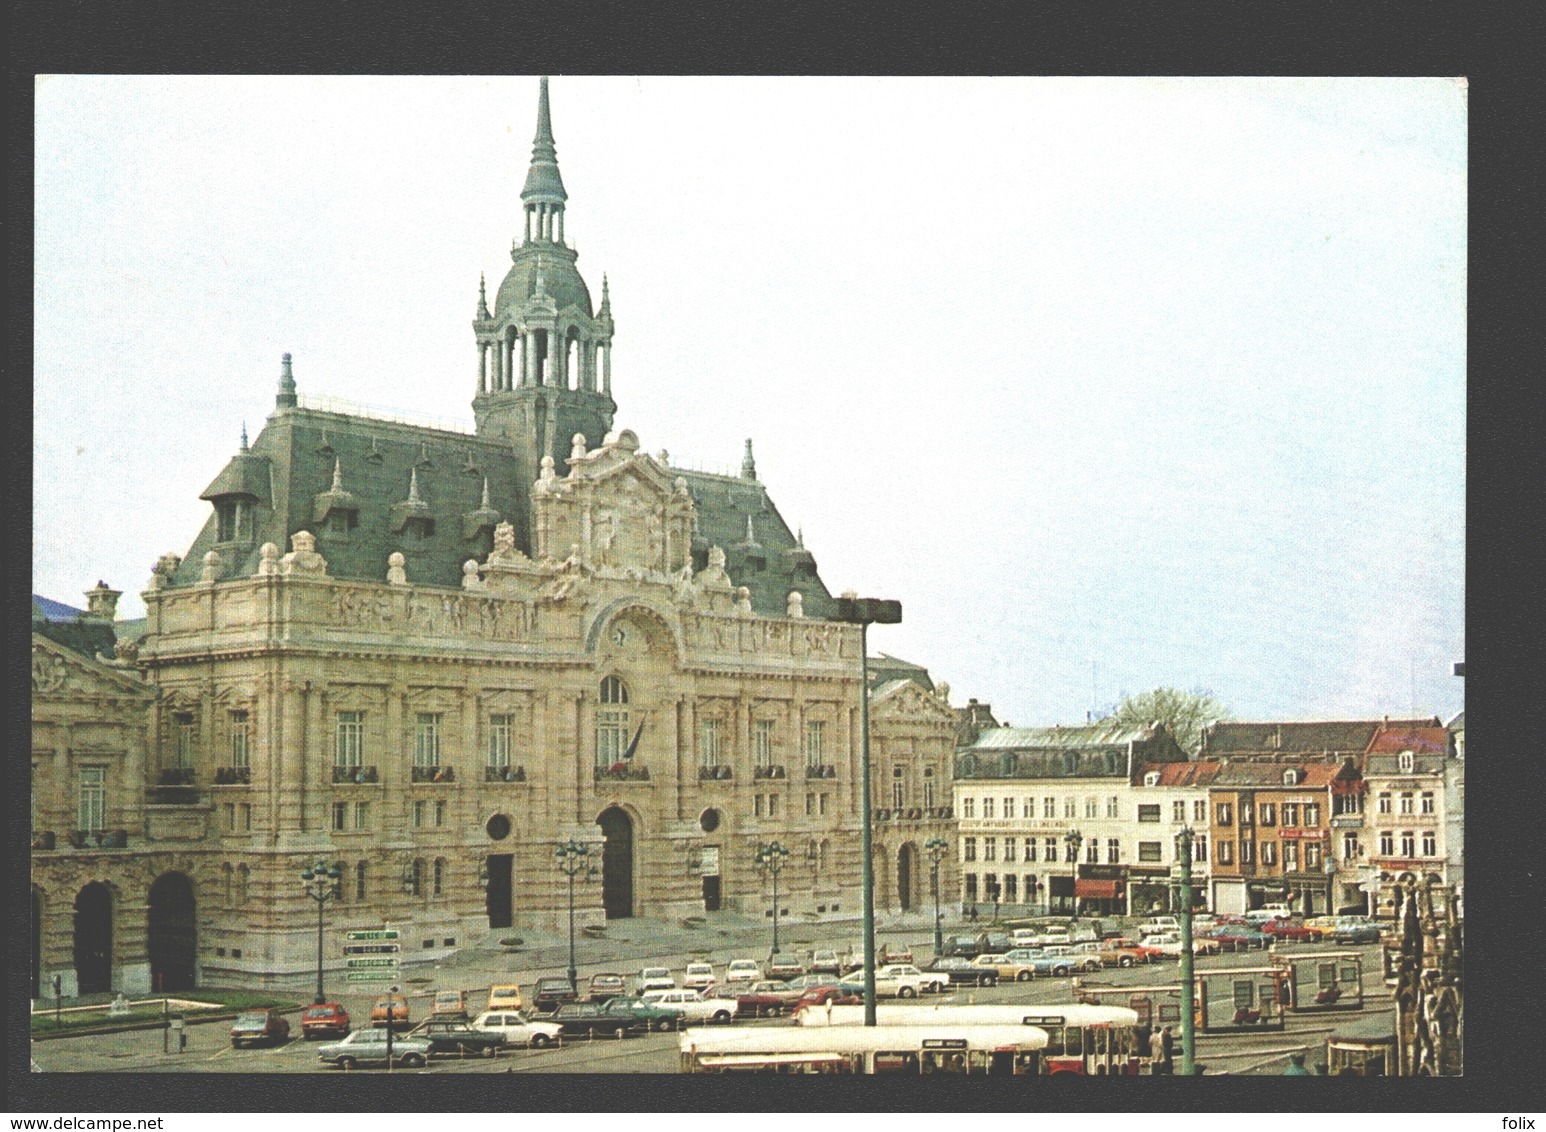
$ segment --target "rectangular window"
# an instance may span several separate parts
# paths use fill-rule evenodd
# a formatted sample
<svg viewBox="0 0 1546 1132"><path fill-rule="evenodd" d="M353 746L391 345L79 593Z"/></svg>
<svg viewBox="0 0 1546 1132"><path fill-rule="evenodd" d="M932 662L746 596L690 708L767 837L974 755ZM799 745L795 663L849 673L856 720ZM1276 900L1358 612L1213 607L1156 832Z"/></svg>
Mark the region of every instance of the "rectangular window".
<svg viewBox="0 0 1546 1132"><path fill-rule="evenodd" d="M812 720L806 722L805 729L805 760L807 766L818 766L825 765L824 746L824 721Z"/></svg>
<svg viewBox="0 0 1546 1132"><path fill-rule="evenodd" d="M1422 835L1422 855L1426 857L1432 857L1436 855L1436 834L1432 831L1425 831Z"/></svg>
<svg viewBox="0 0 1546 1132"><path fill-rule="evenodd" d="M975 798L970 796L962 798L962 816L966 819L975 819Z"/></svg>
<svg viewBox="0 0 1546 1132"><path fill-rule="evenodd" d="M978 899L978 875L974 873L969 873L964 875L964 895L966 900L974 902Z"/></svg>
<svg viewBox="0 0 1546 1132"><path fill-rule="evenodd" d="M1172 823L1177 824L1184 824L1186 819L1186 804L1184 800L1179 800L1172 803Z"/></svg>
<svg viewBox="0 0 1546 1132"><path fill-rule="evenodd" d="M361 801L354 804L354 829L359 830L369 829L370 824L369 818L370 812L370 803Z"/></svg>
<svg viewBox="0 0 1546 1132"><path fill-rule="evenodd" d="M1193 859L1194 863L1200 863L1208 861L1208 844L1206 835L1196 835L1194 838L1193 849Z"/></svg>
<svg viewBox="0 0 1546 1132"><path fill-rule="evenodd" d="M244 710L230 712L230 766L234 768L247 768L250 764L249 729L249 713Z"/></svg>
<svg viewBox="0 0 1546 1132"><path fill-rule="evenodd" d="M1004 902L1013 904L1018 902L1018 877L1014 874L1006 874L1003 879L1003 888Z"/></svg>
<svg viewBox="0 0 1546 1132"><path fill-rule="evenodd" d="M1380 814L1391 814L1393 809L1392 804L1392 795L1388 792L1377 795L1377 812Z"/></svg>
<svg viewBox="0 0 1546 1132"><path fill-rule="evenodd" d="M1052 797L1043 798L1042 815L1044 819L1055 819L1057 815L1056 812L1056 799Z"/></svg>
<svg viewBox="0 0 1546 1132"><path fill-rule="evenodd" d="M764 795L760 794L754 794L754 816L759 817L763 816L764 810Z"/></svg>
<svg viewBox="0 0 1546 1132"><path fill-rule="evenodd" d="M333 802L333 818L332 827L334 831L344 831L347 827L348 804L344 802Z"/></svg>
<svg viewBox="0 0 1546 1132"><path fill-rule="evenodd" d="M428 802L423 800L417 800L412 803L411 812L411 824L413 828L423 828L426 824L426 818L428 811Z"/></svg>
<svg viewBox="0 0 1546 1132"><path fill-rule="evenodd" d="M1422 814L1431 815L1435 813L1435 795L1431 792L1425 792L1421 795L1420 802L1420 811Z"/></svg>
<svg viewBox="0 0 1546 1132"><path fill-rule="evenodd" d="M1058 861L1058 839L1055 837L1046 837L1043 842L1044 856L1044 860L1049 863L1054 863Z"/></svg>
<svg viewBox="0 0 1546 1132"><path fill-rule="evenodd" d="M1064 798L1064 817L1071 819L1077 817L1076 801L1074 797L1070 796Z"/></svg>
<svg viewBox="0 0 1546 1132"><path fill-rule="evenodd" d="M106 767L81 767L78 772L78 829L96 831L105 828L105 793Z"/></svg>
<svg viewBox="0 0 1546 1132"><path fill-rule="evenodd" d="M779 802L779 795L770 793L767 797L767 803L768 817L771 818L778 816Z"/></svg>
<svg viewBox="0 0 1546 1132"><path fill-rule="evenodd" d="M974 837L967 837L963 839L963 861L968 862L975 862L977 859L977 839Z"/></svg>
<svg viewBox="0 0 1546 1132"><path fill-rule="evenodd" d="M765 768L772 765L773 739L775 720L757 720L754 724L752 737L754 758L756 766Z"/></svg>
<svg viewBox="0 0 1546 1132"><path fill-rule="evenodd" d="M1098 800L1092 796L1087 796L1085 800L1084 810L1086 819L1092 819L1098 817Z"/></svg>
<svg viewBox="0 0 1546 1132"><path fill-rule="evenodd" d="M700 720L699 749L699 761L701 767L718 767L722 761L722 720L715 718Z"/></svg>
<svg viewBox="0 0 1546 1132"><path fill-rule="evenodd" d="M1300 824L1300 806L1296 803L1282 803L1281 810L1282 826L1288 828L1298 828Z"/></svg>
<svg viewBox="0 0 1546 1132"><path fill-rule="evenodd" d="M821 793L818 797L818 815L823 816L827 814L828 802L829 795L826 793Z"/></svg>
<svg viewBox="0 0 1546 1132"><path fill-rule="evenodd" d="M1095 864L1099 863L1100 853L1100 848L1099 841L1092 837L1086 843L1086 863Z"/></svg>
<svg viewBox="0 0 1546 1132"><path fill-rule="evenodd" d="M1261 863L1265 866L1274 866L1277 862L1277 842L1267 841L1262 843L1261 848Z"/></svg>
<svg viewBox="0 0 1546 1132"><path fill-rule="evenodd" d="M986 862L995 861L997 857L997 837L986 837L983 842L983 860Z"/></svg>
<svg viewBox="0 0 1546 1132"><path fill-rule="evenodd" d="M1357 858L1360 854L1359 842L1356 833L1346 832L1343 837L1343 851L1342 856L1345 861L1351 861Z"/></svg>
<svg viewBox="0 0 1546 1132"><path fill-rule="evenodd" d="M813 816L815 812L816 796L813 792L805 794L805 812L806 816Z"/></svg>
<svg viewBox="0 0 1546 1132"><path fill-rule="evenodd" d="M1253 804L1249 801L1241 800L1239 804L1239 821L1242 826L1246 825L1253 824L1254 820Z"/></svg>
<svg viewBox="0 0 1546 1132"><path fill-rule="evenodd" d="M893 781L892 786L892 805L894 809L899 810L903 809L905 805L905 786L903 782L899 781Z"/></svg>
<svg viewBox="0 0 1546 1132"><path fill-rule="evenodd" d="M191 713L181 712L174 714L173 721L174 728L173 743L173 766L177 768L191 768L194 764L194 754L197 736L195 716Z"/></svg>
<svg viewBox="0 0 1546 1132"><path fill-rule="evenodd" d="M1227 840L1221 840L1216 843L1217 847L1217 861L1221 864L1231 864L1233 861L1233 843Z"/></svg>
<svg viewBox="0 0 1546 1132"><path fill-rule="evenodd" d="M507 714L494 714L489 717L487 760L487 767L507 770L511 764L514 725L514 716Z"/></svg>
<svg viewBox="0 0 1546 1132"><path fill-rule="evenodd" d="M1015 816L1015 799L1012 797L1006 797L1002 799L1002 816L1006 819L1013 819Z"/></svg>
<svg viewBox="0 0 1546 1132"><path fill-rule="evenodd" d="M1379 836L1379 851L1382 856L1390 857L1394 855L1394 835L1392 831L1386 830L1381 830Z"/></svg>
<svg viewBox="0 0 1546 1132"><path fill-rule="evenodd" d="M438 767L440 763L440 727L441 715L437 713L416 713L413 765L417 767Z"/></svg>
<svg viewBox="0 0 1546 1132"><path fill-rule="evenodd" d="M223 499L216 503L217 531L217 542L230 542L236 540L238 529L238 510L236 500Z"/></svg>
<svg viewBox="0 0 1546 1132"><path fill-rule="evenodd" d="M924 800L924 807L931 809L936 808L936 798L935 783L932 777L932 771L925 769L925 776L923 788Z"/></svg>
<svg viewBox="0 0 1546 1132"><path fill-rule="evenodd" d="M1404 831L1401 835L1401 856L1405 858L1410 858L1415 856L1415 840L1413 831Z"/></svg>
<svg viewBox="0 0 1546 1132"><path fill-rule="evenodd" d="M1137 808L1137 820L1141 823L1156 823L1161 821L1161 806L1157 804L1140 804Z"/></svg>
<svg viewBox="0 0 1546 1132"><path fill-rule="evenodd" d="M241 803L239 807L240 823L240 827L243 832L250 832L252 828L252 814L253 808L250 803Z"/></svg>
<svg viewBox="0 0 1546 1132"><path fill-rule="evenodd" d="M223 806L225 821L225 827L226 831L232 833L236 832L237 828L236 807L234 803L227 803Z"/></svg>
<svg viewBox="0 0 1546 1132"><path fill-rule="evenodd" d="M1317 803L1307 803L1304 807L1304 828L1315 828L1320 826L1321 822L1321 806Z"/></svg>
<svg viewBox="0 0 1546 1132"><path fill-rule="evenodd" d="M1231 826L1233 822L1232 805L1226 802L1217 803L1216 810L1216 823L1220 826Z"/></svg>
<svg viewBox="0 0 1546 1132"><path fill-rule="evenodd" d="M1023 858L1027 863L1037 861L1037 840L1033 837L1026 837L1024 840L1024 851Z"/></svg>
<svg viewBox="0 0 1546 1132"><path fill-rule="evenodd" d="M1248 840L1242 840L1239 847L1240 851L1240 860L1241 864L1250 864L1254 863L1255 855L1255 845L1254 841Z"/></svg>
<svg viewBox="0 0 1546 1132"><path fill-rule="evenodd" d="M1274 826L1276 822L1276 808L1274 803L1260 803L1259 810L1259 818L1261 826Z"/></svg>
<svg viewBox="0 0 1546 1132"><path fill-rule="evenodd" d="M1207 822L1207 808L1208 804L1205 799L1198 799L1193 801L1193 822L1200 824Z"/></svg>
<svg viewBox="0 0 1546 1132"><path fill-rule="evenodd" d="M1107 842L1107 864L1114 864L1120 863L1121 857L1120 840L1116 838L1109 838Z"/></svg>
<svg viewBox="0 0 1546 1132"><path fill-rule="evenodd" d="M1400 795L1399 808L1399 814L1408 815L1414 813L1413 804L1413 795L1410 793L1403 793Z"/></svg>
<svg viewBox="0 0 1546 1132"><path fill-rule="evenodd" d="M1159 862L1163 860L1163 854L1162 843L1158 841L1139 841L1138 846L1138 861L1143 862Z"/></svg>
<svg viewBox="0 0 1546 1132"><path fill-rule="evenodd" d="M610 768L623 762L628 745L628 714L626 706L604 700L603 705L596 710L596 766L603 768Z"/></svg>
<svg viewBox="0 0 1546 1132"><path fill-rule="evenodd" d="M1285 871L1297 871L1299 866L1299 850L1298 843L1290 841L1282 844L1283 867Z"/></svg>
<svg viewBox="0 0 1546 1132"><path fill-rule="evenodd" d="M991 797L984 797L982 800L982 817L986 820L995 818L995 800Z"/></svg>
<svg viewBox="0 0 1546 1132"><path fill-rule="evenodd" d="M1304 844L1304 867L1306 871L1316 871L1320 866L1321 845L1317 842L1311 841Z"/></svg>
<svg viewBox="0 0 1546 1132"><path fill-rule="evenodd" d="M1006 837L1004 840L1004 848L1003 859L1005 863L1013 863L1016 859L1016 851L1017 843L1015 837Z"/></svg>
<svg viewBox="0 0 1546 1132"><path fill-rule="evenodd" d="M336 730L335 767L358 767L362 765L363 751L363 723L364 713L357 711L341 711L337 713Z"/></svg>

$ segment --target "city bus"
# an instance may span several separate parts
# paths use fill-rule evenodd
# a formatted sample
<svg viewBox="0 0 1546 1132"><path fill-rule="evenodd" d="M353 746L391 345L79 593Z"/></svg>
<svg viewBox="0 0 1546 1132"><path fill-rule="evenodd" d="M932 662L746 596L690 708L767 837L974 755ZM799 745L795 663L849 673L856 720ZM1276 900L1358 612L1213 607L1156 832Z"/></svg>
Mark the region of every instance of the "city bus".
<svg viewBox="0 0 1546 1132"><path fill-rule="evenodd" d="M1026 1025L1008 1026L941 1024L915 1025L805 1027L789 1026L750 1029L689 1028L679 1035L680 1067L682 1073L758 1072L769 1073L824 1074L951 1073L970 1075L1033 1075L1041 1073L1040 1059L1050 1040L1046 1030Z"/></svg>
<svg viewBox="0 0 1546 1132"><path fill-rule="evenodd" d="M935 1025L1031 1026L1046 1031L1049 1040L1041 1056L1041 1074L1070 1073L1091 1075L1136 1074L1147 1051L1138 1047L1139 1014L1126 1006L1077 1004L1035 1005L947 1004L932 1005L877 1005L877 1021L880 1026ZM795 1017L799 1025L814 1028L863 1025L864 1008L855 1004L804 1008Z"/></svg>
<svg viewBox="0 0 1546 1132"><path fill-rule="evenodd" d="M1288 1009L1296 1013L1338 1010L1362 1010L1364 1005L1362 955L1355 951L1320 951L1297 954L1275 955L1272 962L1288 972Z"/></svg>
<svg viewBox="0 0 1546 1132"><path fill-rule="evenodd" d="M1195 973L1194 1026L1202 1033L1254 1032L1284 1030L1292 974L1283 965L1201 970ZM1179 984L1111 987L1092 985L1089 981L1075 980L1075 995L1079 1002L1093 1005L1122 1004L1137 1012L1141 1029L1169 1025L1179 1028L1181 1013Z"/></svg>

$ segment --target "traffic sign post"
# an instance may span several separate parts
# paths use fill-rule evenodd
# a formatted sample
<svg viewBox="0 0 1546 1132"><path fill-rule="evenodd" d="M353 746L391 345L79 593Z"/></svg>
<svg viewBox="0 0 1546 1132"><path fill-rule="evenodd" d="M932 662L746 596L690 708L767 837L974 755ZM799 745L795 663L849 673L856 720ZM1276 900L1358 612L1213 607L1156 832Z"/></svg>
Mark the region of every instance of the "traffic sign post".
<svg viewBox="0 0 1546 1132"><path fill-rule="evenodd" d="M400 939L400 932L395 929L369 929L367 930L353 930L346 932L345 937L348 941L354 942L365 941L395 941Z"/></svg>
<svg viewBox="0 0 1546 1132"><path fill-rule="evenodd" d="M350 982L391 982L397 980L397 972L394 968L390 970L350 971L346 972L346 980Z"/></svg>

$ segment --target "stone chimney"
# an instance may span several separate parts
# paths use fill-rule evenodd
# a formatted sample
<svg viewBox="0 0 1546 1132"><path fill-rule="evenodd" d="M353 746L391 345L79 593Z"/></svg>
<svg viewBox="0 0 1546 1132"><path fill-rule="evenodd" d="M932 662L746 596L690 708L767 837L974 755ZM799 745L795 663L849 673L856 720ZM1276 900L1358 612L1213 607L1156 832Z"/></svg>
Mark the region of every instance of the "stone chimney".
<svg viewBox="0 0 1546 1132"><path fill-rule="evenodd" d="M94 589L84 592L88 602L87 610L89 615L100 618L110 622L115 620L117 603L123 592L111 589L100 579Z"/></svg>

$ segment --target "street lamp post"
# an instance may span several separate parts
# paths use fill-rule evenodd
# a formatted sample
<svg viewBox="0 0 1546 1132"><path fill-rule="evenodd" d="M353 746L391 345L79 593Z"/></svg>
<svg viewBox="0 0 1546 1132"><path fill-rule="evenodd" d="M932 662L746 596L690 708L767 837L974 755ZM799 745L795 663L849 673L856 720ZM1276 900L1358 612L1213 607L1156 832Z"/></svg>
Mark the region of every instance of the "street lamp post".
<svg viewBox="0 0 1546 1132"><path fill-rule="evenodd" d="M1084 839L1077 830L1071 829L1064 834L1064 840L1071 863L1071 891L1072 919L1077 922L1078 916L1077 879L1079 853Z"/></svg>
<svg viewBox="0 0 1546 1132"><path fill-rule="evenodd" d="M567 974L571 989L577 993L577 972L575 954L575 878L584 871L587 878L594 875L594 867L589 864L590 847L571 838L564 844L558 846L554 853L560 870L568 879L568 963Z"/></svg>
<svg viewBox="0 0 1546 1132"><path fill-rule="evenodd" d="M319 1004L325 1003L323 957L324 904L329 900L341 895L340 870L336 864L329 865L320 860L304 869L301 876L306 894L317 903L317 984L314 1003Z"/></svg>
<svg viewBox="0 0 1546 1132"><path fill-rule="evenodd" d="M779 908L778 877L790 851L775 840L758 848L755 858L756 864L770 874L772 880L773 900L772 917L773 927L771 955L776 956L779 952L778 926L779 922Z"/></svg>
<svg viewBox="0 0 1546 1132"><path fill-rule="evenodd" d="M1194 970L1191 872L1194 832L1187 825L1176 835L1176 853L1179 865L1181 946L1180 967L1182 1009L1180 1021L1182 1054L1181 1075L1188 1076L1195 1074L1195 975Z"/></svg>
<svg viewBox="0 0 1546 1132"><path fill-rule="evenodd" d="M869 696L867 654L867 630L870 623L893 624L901 622L901 606L899 601L879 599L862 599L850 593L837 599L834 621L859 625L861 629L861 824L864 984L864 1025L872 1027L877 1024L875 970L874 913L874 878L873 863L871 769L869 734Z"/></svg>
<svg viewBox="0 0 1546 1132"><path fill-rule="evenodd" d="M934 920L934 948L936 957L943 955L942 920L940 898L940 871L942 862L951 847L945 839L936 836L928 839L924 847L931 860L932 868L932 879L931 886L935 909Z"/></svg>

